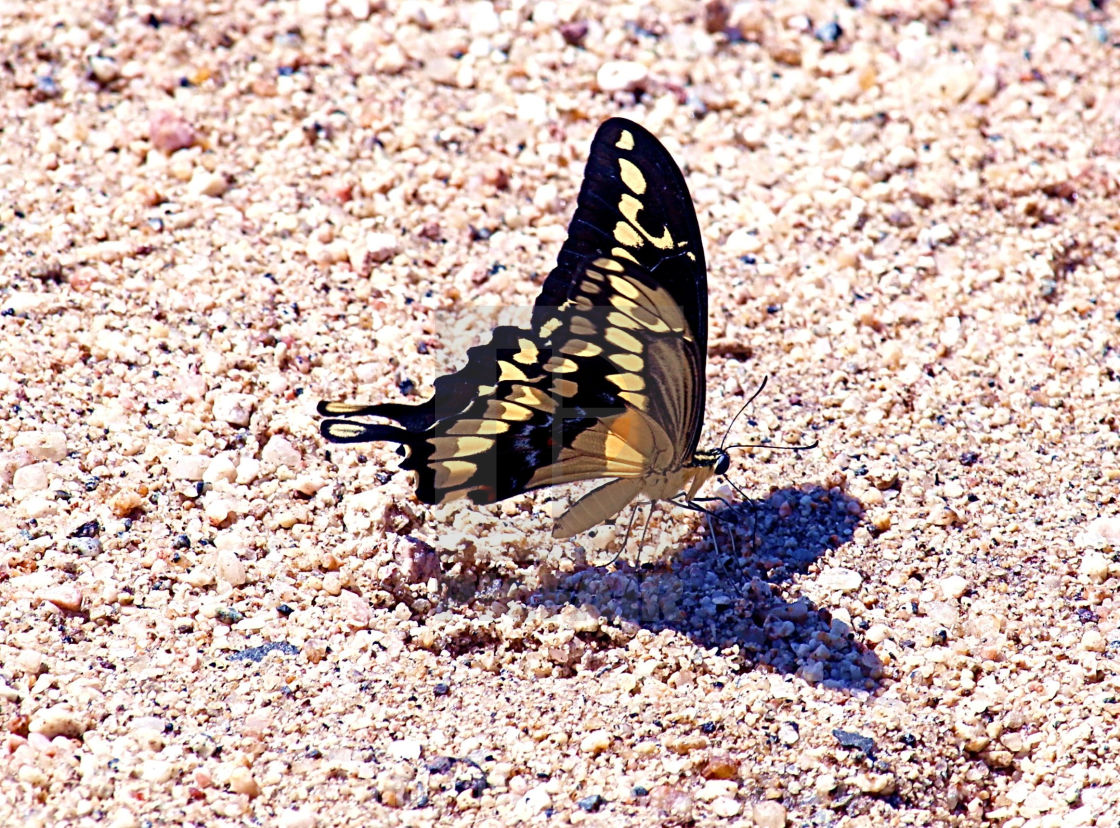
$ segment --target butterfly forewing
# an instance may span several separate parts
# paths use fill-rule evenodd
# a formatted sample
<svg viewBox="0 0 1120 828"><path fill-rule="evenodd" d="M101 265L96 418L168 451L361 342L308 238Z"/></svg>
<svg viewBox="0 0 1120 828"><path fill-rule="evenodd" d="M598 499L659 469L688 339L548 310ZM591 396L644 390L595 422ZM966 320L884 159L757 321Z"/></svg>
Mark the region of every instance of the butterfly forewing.
<svg viewBox="0 0 1120 828"><path fill-rule="evenodd" d="M334 416L322 424L322 434L334 442L385 440L401 443L407 454L400 467L417 472L417 496L425 502L438 503L464 496L478 503L489 503L544 486L602 477L634 482L607 485L586 496L557 524L556 534L564 538L612 516L645 487L650 477L676 471L692 460L703 419L707 294L703 252L696 217L682 175L668 153L654 137L632 122L616 118L605 122L596 133L568 237L534 307L530 328L498 327L489 343L469 349L465 367L436 380L433 398L419 405L387 404L364 406L320 402L319 413ZM401 427L354 422L358 414L394 419Z"/></svg>

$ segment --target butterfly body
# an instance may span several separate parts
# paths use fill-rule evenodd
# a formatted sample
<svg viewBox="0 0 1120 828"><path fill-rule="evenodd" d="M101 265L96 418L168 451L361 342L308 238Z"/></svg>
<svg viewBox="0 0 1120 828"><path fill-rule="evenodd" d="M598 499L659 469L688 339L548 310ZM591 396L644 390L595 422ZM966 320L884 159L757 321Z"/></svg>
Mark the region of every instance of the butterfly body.
<svg viewBox="0 0 1120 828"><path fill-rule="evenodd" d="M465 368L437 379L432 399L418 405L319 403L322 435L334 442L391 441L403 446L401 468L417 472L417 498L433 505L464 497L483 505L537 488L596 478L613 478L577 501L556 523L554 536L568 538L615 515L636 497L692 500L704 482L728 468L724 451L696 451L704 412L707 317L707 290L703 251L694 209L683 178L668 152L649 132L625 119L613 118L600 127L593 142L578 205L555 268L545 280L528 327L498 326L487 344L469 349ZM397 425L369 424L352 418L371 415L395 421Z"/></svg>

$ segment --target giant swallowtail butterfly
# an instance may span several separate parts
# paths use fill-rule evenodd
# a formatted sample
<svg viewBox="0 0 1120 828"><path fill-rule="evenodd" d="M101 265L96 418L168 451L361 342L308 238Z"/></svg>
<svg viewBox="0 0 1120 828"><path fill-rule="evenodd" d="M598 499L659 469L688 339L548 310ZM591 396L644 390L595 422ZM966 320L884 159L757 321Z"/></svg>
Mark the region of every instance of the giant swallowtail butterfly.
<svg viewBox="0 0 1120 828"><path fill-rule="evenodd" d="M704 256L696 215L683 176L667 150L646 129L619 117L603 122L594 139L569 234L535 304L529 328L498 326L488 344L470 348L464 368L434 380L434 396L422 404L319 402L322 436L335 443L387 441L401 443L401 468L417 472L416 491L419 500L435 505L461 497L485 505L540 487L598 478L611 479L580 498L556 522L553 535L568 538L611 518L639 495L655 500L682 496L691 504L703 482L728 470L729 458L724 450L697 451L704 413L707 324L707 289ZM358 415L394 420L396 425L359 422Z"/></svg>

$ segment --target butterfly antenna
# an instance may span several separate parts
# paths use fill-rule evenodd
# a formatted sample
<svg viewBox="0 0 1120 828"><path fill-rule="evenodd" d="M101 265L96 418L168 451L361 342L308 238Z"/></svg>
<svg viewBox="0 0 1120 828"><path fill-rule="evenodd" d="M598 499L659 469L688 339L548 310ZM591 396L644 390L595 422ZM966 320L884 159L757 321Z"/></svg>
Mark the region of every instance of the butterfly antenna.
<svg viewBox="0 0 1120 828"><path fill-rule="evenodd" d="M750 449L761 448L778 450L801 451L805 451L813 449L819 445L819 441L815 441L809 444L797 445L752 444L738 444L725 447L723 450L728 451L741 448Z"/></svg>
<svg viewBox="0 0 1120 828"><path fill-rule="evenodd" d="M720 445L720 450L724 450L724 445L735 422L739 417L753 402L760 394L766 386L769 377L765 376L758 387L754 392L745 402L730 422Z"/></svg>

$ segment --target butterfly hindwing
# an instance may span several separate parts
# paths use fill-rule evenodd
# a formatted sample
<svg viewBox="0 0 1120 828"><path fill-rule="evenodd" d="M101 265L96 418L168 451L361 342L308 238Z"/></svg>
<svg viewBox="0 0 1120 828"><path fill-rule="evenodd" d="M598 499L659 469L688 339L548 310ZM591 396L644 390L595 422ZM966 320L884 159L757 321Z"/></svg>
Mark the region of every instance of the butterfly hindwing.
<svg viewBox="0 0 1120 828"><path fill-rule="evenodd" d="M556 536L567 537L612 516L643 489L652 475L680 469L692 459L703 418L707 296L702 245L691 200L678 167L658 141L638 125L617 117L604 123L596 134L568 237L534 307L530 328L496 327L489 343L469 349L464 368L435 380L433 397L420 405L388 404L365 406L320 402L323 435L335 442L383 440L401 443L405 456L400 468L417 472L417 497L427 503L440 503L460 497L487 504L539 487L603 477L617 479L580 500L556 525ZM373 415L395 420L399 426L358 423L352 417Z"/></svg>

